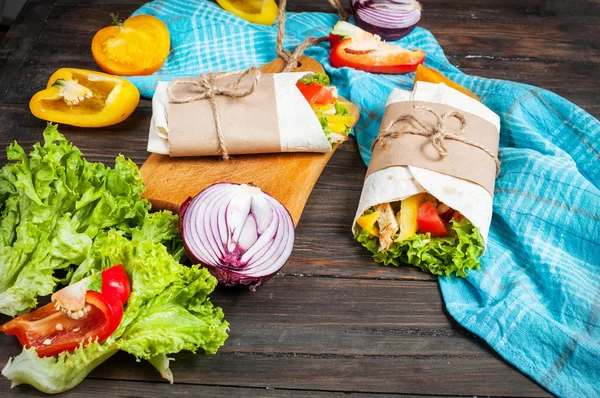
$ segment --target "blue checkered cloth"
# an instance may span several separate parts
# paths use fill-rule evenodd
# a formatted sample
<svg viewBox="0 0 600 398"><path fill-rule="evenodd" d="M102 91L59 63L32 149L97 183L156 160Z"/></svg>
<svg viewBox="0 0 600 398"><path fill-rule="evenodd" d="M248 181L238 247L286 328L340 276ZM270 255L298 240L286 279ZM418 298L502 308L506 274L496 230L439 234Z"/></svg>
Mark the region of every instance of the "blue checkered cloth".
<svg viewBox="0 0 600 398"><path fill-rule="evenodd" d="M447 76L475 92L487 106L500 115L502 123L500 146L501 172L497 179L493 217L488 246L480 271L472 271L467 278L439 278L447 310L461 325L480 336L504 358L553 393L567 397L592 397L600 395L600 122L580 108L551 92L527 85L465 75L450 64L432 34L424 29L418 29L397 43L403 47L424 49L427 53L426 65L440 70ZM163 20L171 32L172 50L162 69L150 76L130 78L145 97L151 97L157 81L215 71L231 71L264 64L274 59L277 26L254 25L222 10L216 4L206 1L169 0L152 2L139 9L136 14L151 14ZM377 134L386 99L393 88L412 89L413 75L384 76L366 73L346 68L334 69L328 61L329 44L323 43L307 50L306 54L322 63L340 93L361 108L362 119L355 129L362 159L368 164L370 157L370 144ZM288 13L286 31L286 48L292 49L308 36L325 36L338 19L334 14L316 13Z"/></svg>

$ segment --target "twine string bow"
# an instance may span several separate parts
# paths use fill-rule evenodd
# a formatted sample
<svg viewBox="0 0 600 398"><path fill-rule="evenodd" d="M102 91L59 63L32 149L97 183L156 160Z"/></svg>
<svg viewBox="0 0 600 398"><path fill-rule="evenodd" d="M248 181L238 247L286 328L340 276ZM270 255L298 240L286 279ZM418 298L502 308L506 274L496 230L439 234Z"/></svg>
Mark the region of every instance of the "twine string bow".
<svg viewBox="0 0 600 398"><path fill-rule="evenodd" d="M224 140L218 106L216 100L216 95L221 95L233 98L242 98L251 95L255 90L261 75L260 70L254 66L244 71L212 73L202 75L198 78L174 80L168 87L168 95L171 102L176 103L187 103L207 99L209 100L213 114L219 148L219 153L224 160L229 160L229 155ZM190 86L190 90L195 89L193 93L186 92L178 94L174 92L174 88L180 84ZM252 84L246 88L239 87L244 78L249 75L253 75ZM223 82L222 83L221 79L234 76L238 78Z"/></svg>
<svg viewBox="0 0 600 398"><path fill-rule="evenodd" d="M403 134L419 135L428 138L434 148L442 158L448 155L448 151L445 145L445 140L451 140L461 142L465 144L479 149L483 151L492 158L496 166L496 174L498 174L500 169L500 162L497 156L490 150L477 142L467 139L463 135L467 125L467 121L464 115L457 111L450 111L441 115L431 108L421 105L414 105L414 109L423 109L434 115L437 121L436 126L427 126L414 116L410 114L404 114L393 120L391 120L383 131L374 141L372 145L372 150L380 142L383 146L388 139L394 139L399 137ZM454 132L448 132L444 129L446 121L452 117L459 119L460 125ZM394 125L402 121L407 121L418 127L416 130L402 129L393 129Z"/></svg>

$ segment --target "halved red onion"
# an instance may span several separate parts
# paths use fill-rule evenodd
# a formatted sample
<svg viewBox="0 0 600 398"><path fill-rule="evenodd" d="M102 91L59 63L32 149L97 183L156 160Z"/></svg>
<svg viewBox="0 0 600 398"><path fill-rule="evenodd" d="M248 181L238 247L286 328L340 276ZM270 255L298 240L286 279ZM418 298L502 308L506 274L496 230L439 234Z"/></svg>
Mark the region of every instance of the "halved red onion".
<svg viewBox="0 0 600 398"><path fill-rule="evenodd" d="M180 207L180 227L186 251L190 259L207 267L219 282L227 286L249 285L252 290L262 283L267 281L281 269L291 254L294 241L294 224L289 212L281 203L257 187L245 184L217 183L205 189L193 198L189 198Z"/></svg>
<svg viewBox="0 0 600 398"><path fill-rule="evenodd" d="M357 25L365 30L378 35L385 40L397 40L407 35L412 31L419 21L421 17L421 5L415 0L351 0L351 7L355 17Z"/></svg>

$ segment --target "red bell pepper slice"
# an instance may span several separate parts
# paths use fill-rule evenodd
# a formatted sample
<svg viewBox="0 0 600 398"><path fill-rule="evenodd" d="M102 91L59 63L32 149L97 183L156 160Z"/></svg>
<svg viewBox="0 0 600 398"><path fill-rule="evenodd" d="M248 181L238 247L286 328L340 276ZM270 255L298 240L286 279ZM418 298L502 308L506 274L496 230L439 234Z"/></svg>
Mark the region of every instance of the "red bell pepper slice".
<svg viewBox="0 0 600 398"><path fill-rule="evenodd" d="M376 36L346 22L338 22L329 37L329 41L332 48L330 54L330 62L335 68L348 67L373 73L394 74L402 74L415 71L419 64L423 64L426 53L421 50L409 50L383 42Z"/></svg>
<svg viewBox="0 0 600 398"><path fill-rule="evenodd" d="M308 86L300 81L297 81L296 85L302 94L309 103L310 105L317 104L331 104L336 102L336 99L333 95L330 90L320 84L316 82L311 82Z"/></svg>
<svg viewBox="0 0 600 398"><path fill-rule="evenodd" d="M449 236L445 225L440 217L433 202L427 201L420 204L417 213L417 224L418 228L421 233L430 233L432 237L442 237Z"/></svg>
<svg viewBox="0 0 600 398"><path fill-rule="evenodd" d="M86 313L83 317L76 319L56 308L56 303L50 303L26 315L18 317L1 326L0 330L9 335L16 335L21 345L28 348L33 347L39 356L50 356L77 348L81 343L85 344L90 340L104 341L118 328L123 316L123 305L127 301L130 291L130 285L122 266L118 265L110 268L102 272L102 293L87 289L84 294Z"/></svg>

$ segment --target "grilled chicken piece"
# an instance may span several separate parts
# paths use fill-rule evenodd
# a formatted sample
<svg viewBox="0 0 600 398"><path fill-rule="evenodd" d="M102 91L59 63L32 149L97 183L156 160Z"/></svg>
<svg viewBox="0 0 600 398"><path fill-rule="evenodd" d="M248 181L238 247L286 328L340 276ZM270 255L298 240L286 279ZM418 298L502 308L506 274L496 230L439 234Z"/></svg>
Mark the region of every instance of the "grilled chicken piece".
<svg viewBox="0 0 600 398"><path fill-rule="evenodd" d="M376 206L376 210L378 211L378 219L377 219L379 230L380 251L385 251L389 249L393 243L392 237L397 232L399 228L399 224L396 220L394 212L392 208L389 203L384 203Z"/></svg>

